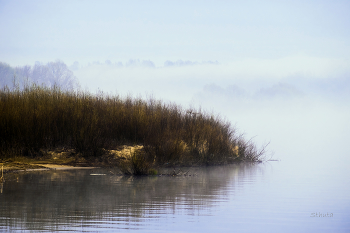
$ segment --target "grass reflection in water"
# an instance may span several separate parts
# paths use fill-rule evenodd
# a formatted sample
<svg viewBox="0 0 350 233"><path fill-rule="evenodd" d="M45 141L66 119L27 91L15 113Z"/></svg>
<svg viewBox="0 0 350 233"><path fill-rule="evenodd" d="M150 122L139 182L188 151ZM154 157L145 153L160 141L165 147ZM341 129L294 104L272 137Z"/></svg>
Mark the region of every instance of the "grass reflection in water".
<svg viewBox="0 0 350 233"><path fill-rule="evenodd" d="M192 172L199 174L195 176L148 176L144 177L112 175L108 170L96 170L92 171L82 170L34 172L23 174L13 174L9 181L4 184L3 192L0 197L2 205L0 209L1 227L8 227L12 229L53 230L65 229L76 230L98 229L102 225L109 228L119 229L124 228L141 228L148 222L177 215L195 216L200 215L209 215L214 207L225 201L229 187L236 181L234 177L249 170L249 164L241 165L199 168L191 168ZM103 176L93 176L89 174L107 174ZM79 229L74 228L79 225Z"/></svg>

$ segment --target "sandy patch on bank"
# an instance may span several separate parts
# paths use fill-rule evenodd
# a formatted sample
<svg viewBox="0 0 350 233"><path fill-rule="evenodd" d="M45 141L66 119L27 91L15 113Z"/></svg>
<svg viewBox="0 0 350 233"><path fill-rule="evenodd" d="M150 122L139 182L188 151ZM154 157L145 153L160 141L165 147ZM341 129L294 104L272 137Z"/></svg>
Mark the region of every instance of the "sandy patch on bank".
<svg viewBox="0 0 350 233"><path fill-rule="evenodd" d="M52 170L64 170L81 169L93 169L98 167L78 167L65 165L51 164L34 164L32 165L36 165ZM33 169L31 170L35 170L37 169Z"/></svg>
<svg viewBox="0 0 350 233"><path fill-rule="evenodd" d="M102 158L108 158L107 154L112 155L112 159L110 162L108 159L104 162L88 161L83 157L75 157L75 151L71 149L64 151L60 150L50 151L45 151L46 157L44 158L35 158L33 159L24 157L12 158L2 161L0 159L0 173L3 165L4 172L21 171L30 171L53 170L62 170L85 169L91 169L100 167L108 165L115 166L116 161L120 160L131 159L132 154L143 149L143 145L128 146L130 145L125 145L117 147L113 150L106 150L106 155L103 155Z"/></svg>

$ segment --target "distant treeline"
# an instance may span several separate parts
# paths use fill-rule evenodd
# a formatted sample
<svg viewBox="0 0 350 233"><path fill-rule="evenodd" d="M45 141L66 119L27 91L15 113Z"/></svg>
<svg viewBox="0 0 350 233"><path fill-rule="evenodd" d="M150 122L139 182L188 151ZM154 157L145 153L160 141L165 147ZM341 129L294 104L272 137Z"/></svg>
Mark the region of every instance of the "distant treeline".
<svg viewBox="0 0 350 233"><path fill-rule="evenodd" d="M137 159L152 165L177 164L181 165L204 164L223 164L238 161L258 161L264 150L258 151L251 141L245 141L228 122L224 121L219 117L191 109L184 110L180 106L173 104L165 104L154 99L144 100L137 98L112 96L101 93L94 95L86 92L62 90L56 86L52 88L33 85L22 89L4 88L0 91L0 158L15 156L19 155L32 157L41 155L43 150L52 150L56 148L74 149L78 153L86 157L99 157L109 150L125 144L142 145L144 149Z"/></svg>
<svg viewBox="0 0 350 233"><path fill-rule="evenodd" d="M55 86L59 86L62 90L72 90L78 88L79 84L77 80L72 71L68 69L67 65L61 61L57 60L58 61L43 64L37 61L33 67L28 65L24 66L12 67L6 63L0 62L0 88L9 87L22 89L27 86L31 86L33 84L47 87L52 88Z"/></svg>

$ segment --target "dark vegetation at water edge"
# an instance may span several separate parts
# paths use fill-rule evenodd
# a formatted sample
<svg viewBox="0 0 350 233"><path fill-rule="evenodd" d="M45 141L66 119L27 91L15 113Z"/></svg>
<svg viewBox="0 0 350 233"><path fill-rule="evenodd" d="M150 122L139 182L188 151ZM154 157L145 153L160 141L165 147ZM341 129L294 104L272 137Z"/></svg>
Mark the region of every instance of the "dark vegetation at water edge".
<svg viewBox="0 0 350 233"><path fill-rule="evenodd" d="M6 87L0 91L0 159L18 156L31 157L45 156L46 151L58 149L74 151L71 155L100 160L104 159L121 168L124 173L138 175L152 173L157 166L204 165L224 164L242 161L259 161L264 152L265 147L259 151L251 141L246 141L241 135L237 135L235 130L229 123L216 116L192 109L186 109L174 104L167 104L152 99L146 100L128 97L124 98L103 94L92 94L87 92L62 90L57 87L51 88L33 85L22 89L16 88L10 89ZM134 151L129 158L118 159L110 152L123 145L141 145L142 149Z"/></svg>

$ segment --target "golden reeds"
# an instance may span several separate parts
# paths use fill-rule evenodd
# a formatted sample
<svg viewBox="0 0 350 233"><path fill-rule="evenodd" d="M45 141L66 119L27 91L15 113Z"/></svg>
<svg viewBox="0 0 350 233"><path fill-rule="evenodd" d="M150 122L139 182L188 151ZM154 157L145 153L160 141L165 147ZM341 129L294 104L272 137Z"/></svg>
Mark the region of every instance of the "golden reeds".
<svg viewBox="0 0 350 233"><path fill-rule="evenodd" d="M6 88L0 90L0 157L21 155L31 157L40 155L41 151L58 148L70 148L83 155L99 157L104 153L105 149L109 150L125 144L143 145L145 154L144 159L149 163L166 164L214 164L225 163L244 158L244 146L248 145L243 139L236 136L234 128L220 118L203 112L191 109L184 111L180 106L173 104L167 104L151 99L146 101L139 98L123 98L101 94L93 95L87 92L71 91L63 91L56 87L51 89L33 85L22 90L17 89L13 90ZM255 160L254 154L250 154L250 159ZM241 148L232 150L238 146Z"/></svg>

